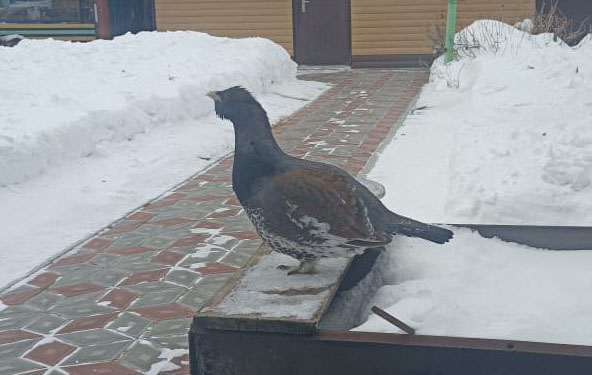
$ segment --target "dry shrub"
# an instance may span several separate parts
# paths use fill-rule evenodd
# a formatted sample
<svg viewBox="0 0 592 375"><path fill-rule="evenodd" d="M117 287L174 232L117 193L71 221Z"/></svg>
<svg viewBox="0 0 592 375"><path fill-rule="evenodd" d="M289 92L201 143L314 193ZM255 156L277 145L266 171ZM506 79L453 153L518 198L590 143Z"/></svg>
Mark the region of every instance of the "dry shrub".
<svg viewBox="0 0 592 375"><path fill-rule="evenodd" d="M436 24L429 27L426 35L428 43L434 47L432 53L434 59L440 56L445 53L446 49L445 44L445 29L441 24Z"/></svg>
<svg viewBox="0 0 592 375"><path fill-rule="evenodd" d="M585 21L576 27L570 18L561 12L558 7L558 1L553 2L544 2L540 10L534 16L530 33L534 35L545 33L553 33L555 40L559 39L571 46L578 44L591 30L587 28Z"/></svg>

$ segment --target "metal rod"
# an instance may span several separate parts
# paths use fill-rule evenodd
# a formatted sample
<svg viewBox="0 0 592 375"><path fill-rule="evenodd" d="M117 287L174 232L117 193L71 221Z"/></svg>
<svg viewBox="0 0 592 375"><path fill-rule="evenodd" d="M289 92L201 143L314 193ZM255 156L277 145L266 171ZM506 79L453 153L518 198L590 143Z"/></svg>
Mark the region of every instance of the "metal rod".
<svg viewBox="0 0 592 375"><path fill-rule="evenodd" d="M415 334L415 330L411 327L406 324L380 308L376 306L371 307L371 311L385 320L399 328L408 334L413 335Z"/></svg>
<svg viewBox="0 0 592 375"><path fill-rule="evenodd" d="M456 26L457 0L448 0L447 22L446 26L445 47L446 48L445 55L445 62L448 63L452 61L454 57L454 38Z"/></svg>

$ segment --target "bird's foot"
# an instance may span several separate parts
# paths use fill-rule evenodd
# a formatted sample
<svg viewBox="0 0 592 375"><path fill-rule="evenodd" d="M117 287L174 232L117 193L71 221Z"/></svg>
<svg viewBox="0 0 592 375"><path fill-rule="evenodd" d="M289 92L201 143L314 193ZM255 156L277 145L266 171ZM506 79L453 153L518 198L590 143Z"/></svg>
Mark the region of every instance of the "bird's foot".
<svg viewBox="0 0 592 375"><path fill-rule="evenodd" d="M309 259L301 261L299 265L295 267L291 267L289 270L288 275L303 274L307 274L309 275L317 273L316 267L317 263L317 259Z"/></svg>

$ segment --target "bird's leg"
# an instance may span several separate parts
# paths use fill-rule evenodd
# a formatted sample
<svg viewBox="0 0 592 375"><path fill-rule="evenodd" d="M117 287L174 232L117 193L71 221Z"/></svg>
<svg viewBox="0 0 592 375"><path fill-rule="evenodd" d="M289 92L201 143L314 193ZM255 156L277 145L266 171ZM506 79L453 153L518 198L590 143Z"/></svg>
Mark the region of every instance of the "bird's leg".
<svg viewBox="0 0 592 375"><path fill-rule="evenodd" d="M299 274L314 274L317 272L316 267L317 263L317 259L304 259L306 260L302 260L298 266L292 268L288 273L288 275Z"/></svg>

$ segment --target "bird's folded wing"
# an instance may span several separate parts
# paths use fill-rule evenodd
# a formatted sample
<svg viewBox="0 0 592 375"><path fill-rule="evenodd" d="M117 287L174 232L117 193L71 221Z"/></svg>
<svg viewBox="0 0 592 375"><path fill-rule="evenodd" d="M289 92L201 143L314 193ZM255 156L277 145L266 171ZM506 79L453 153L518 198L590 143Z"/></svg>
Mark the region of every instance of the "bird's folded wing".
<svg viewBox="0 0 592 375"><path fill-rule="evenodd" d="M299 220L313 219L320 223L326 223L330 225L329 233L347 240L362 242L366 245L388 241L380 235L376 234L368 215L368 211L364 204L358 197L356 185L350 177L326 171L301 169L286 172L275 177L273 181L273 190L281 195L292 209L292 214Z"/></svg>

